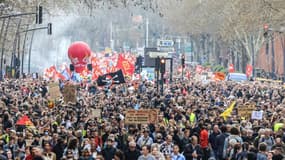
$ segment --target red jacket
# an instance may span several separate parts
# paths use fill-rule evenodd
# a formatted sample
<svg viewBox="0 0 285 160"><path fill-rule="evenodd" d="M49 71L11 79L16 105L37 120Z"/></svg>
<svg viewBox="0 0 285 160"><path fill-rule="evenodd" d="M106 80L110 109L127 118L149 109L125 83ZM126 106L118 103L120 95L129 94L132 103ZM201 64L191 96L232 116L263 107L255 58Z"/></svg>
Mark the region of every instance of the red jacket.
<svg viewBox="0 0 285 160"><path fill-rule="evenodd" d="M209 140L208 131L205 129L203 129L200 133L200 142L201 148L207 148L208 146Z"/></svg>
<svg viewBox="0 0 285 160"><path fill-rule="evenodd" d="M103 144L101 136L96 136L94 139L96 147L97 149L98 146L102 147L102 142Z"/></svg>
<svg viewBox="0 0 285 160"><path fill-rule="evenodd" d="M34 158L31 154L29 155L24 159L27 160L33 160Z"/></svg>

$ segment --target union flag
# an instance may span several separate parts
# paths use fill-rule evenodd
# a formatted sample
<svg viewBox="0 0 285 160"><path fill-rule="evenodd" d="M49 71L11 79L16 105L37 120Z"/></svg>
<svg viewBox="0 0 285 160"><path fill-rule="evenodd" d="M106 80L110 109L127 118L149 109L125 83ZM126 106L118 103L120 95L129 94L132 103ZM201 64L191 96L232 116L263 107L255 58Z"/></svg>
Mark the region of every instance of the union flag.
<svg viewBox="0 0 285 160"><path fill-rule="evenodd" d="M247 77L250 77L252 75L252 71L253 69L252 65L247 65L246 68L246 73Z"/></svg>
<svg viewBox="0 0 285 160"><path fill-rule="evenodd" d="M116 68L118 68L122 70L124 75L130 76L133 75L133 74L135 70L135 65L128 60L124 57L123 56L121 53L118 58L118 60Z"/></svg>
<svg viewBox="0 0 285 160"><path fill-rule="evenodd" d="M230 64L228 70L229 73L231 73L235 72L234 65L235 64Z"/></svg>

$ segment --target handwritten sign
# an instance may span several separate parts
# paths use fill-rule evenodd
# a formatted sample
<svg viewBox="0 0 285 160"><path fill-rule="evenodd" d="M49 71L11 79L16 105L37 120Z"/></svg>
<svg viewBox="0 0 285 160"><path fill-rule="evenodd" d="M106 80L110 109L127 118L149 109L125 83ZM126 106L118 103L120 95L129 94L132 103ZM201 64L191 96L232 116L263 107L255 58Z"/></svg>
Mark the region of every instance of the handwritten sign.
<svg viewBox="0 0 285 160"><path fill-rule="evenodd" d="M262 120L263 115L263 111L252 111L251 119Z"/></svg>
<svg viewBox="0 0 285 160"><path fill-rule="evenodd" d="M246 104L242 105L239 105L238 108L238 116L243 117L250 118L252 114L252 111L254 111L256 107L255 106L254 104Z"/></svg>
<svg viewBox="0 0 285 160"><path fill-rule="evenodd" d="M101 109L92 109L92 113L91 117L94 118L100 118L101 116Z"/></svg>
<svg viewBox="0 0 285 160"><path fill-rule="evenodd" d="M60 93L59 86L57 83L52 83L50 84L49 85L49 90L50 98L53 100L55 100L59 98L60 97Z"/></svg>
<svg viewBox="0 0 285 160"><path fill-rule="evenodd" d="M66 103L70 102L72 103L76 103L76 87L72 85L67 85L65 86L64 87L62 93L64 98L64 102Z"/></svg>
<svg viewBox="0 0 285 160"><path fill-rule="evenodd" d="M152 123L153 124L158 122L158 110L154 109L142 109L140 110L127 110L125 119L125 123L128 124L148 124Z"/></svg>

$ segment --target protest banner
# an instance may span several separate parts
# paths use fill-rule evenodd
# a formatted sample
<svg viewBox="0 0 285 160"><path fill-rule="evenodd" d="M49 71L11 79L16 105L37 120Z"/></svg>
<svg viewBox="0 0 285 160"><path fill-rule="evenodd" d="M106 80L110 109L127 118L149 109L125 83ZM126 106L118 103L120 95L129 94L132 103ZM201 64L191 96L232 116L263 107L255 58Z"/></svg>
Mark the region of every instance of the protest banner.
<svg viewBox="0 0 285 160"><path fill-rule="evenodd" d="M76 103L76 87L72 85L67 85L63 87L62 93L64 98L64 102L66 103L70 102L72 103Z"/></svg>
<svg viewBox="0 0 285 160"><path fill-rule="evenodd" d="M134 110L128 110L126 111L125 122L127 124L142 124L157 123L158 121L158 110L154 109L146 109L136 110L132 109Z"/></svg>
<svg viewBox="0 0 285 160"><path fill-rule="evenodd" d="M243 105L239 105L238 108L238 116L248 118L250 118L252 114L252 110L253 112L256 108L254 104L245 104Z"/></svg>
<svg viewBox="0 0 285 160"><path fill-rule="evenodd" d="M49 85L49 91L50 97L52 100L56 100L56 99L60 98L60 94L59 85L56 83L52 83L50 84Z"/></svg>

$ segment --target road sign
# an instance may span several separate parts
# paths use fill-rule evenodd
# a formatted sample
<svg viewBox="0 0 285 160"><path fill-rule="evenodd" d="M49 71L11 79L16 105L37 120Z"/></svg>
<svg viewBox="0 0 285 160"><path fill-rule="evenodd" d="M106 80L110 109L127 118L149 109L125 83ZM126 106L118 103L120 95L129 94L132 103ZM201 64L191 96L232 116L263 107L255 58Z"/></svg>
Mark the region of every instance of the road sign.
<svg viewBox="0 0 285 160"><path fill-rule="evenodd" d="M171 56L167 53L169 52L149 52L149 56L152 58L160 57L171 58Z"/></svg>
<svg viewBox="0 0 285 160"><path fill-rule="evenodd" d="M174 50L175 52L174 47L157 47L157 50L163 52L174 52Z"/></svg>
<svg viewBox="0 0 285 160"><path fill-rule="evenodd" d="M174 52L174 41L172 40L162 40L158 39L157 42L157 50L161 51L162 52Z"/></svg>
<svg viewBox="0 0 285 160"><path fill-rule="evenodd" d="M174 45L174 41L172 40L158 40L157 43L157 47L173 47Z"/></svg>
<svg viewBox="0 0 285 160"><path fill-rule="evenodd" d="M191 53L192 52L192 48L191 43L186 43L185 46L185 52L187 53Z"/></svg>

